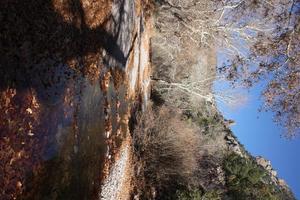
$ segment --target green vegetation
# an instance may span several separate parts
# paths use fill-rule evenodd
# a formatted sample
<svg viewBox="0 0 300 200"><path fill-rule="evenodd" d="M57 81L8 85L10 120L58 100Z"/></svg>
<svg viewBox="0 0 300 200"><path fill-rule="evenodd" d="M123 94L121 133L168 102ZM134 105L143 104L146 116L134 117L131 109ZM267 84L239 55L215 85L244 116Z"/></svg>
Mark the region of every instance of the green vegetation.
<svg viewBox="0 0 300 200"><path fill-rule="evenodd" d="M223 163L223 169L225 173L226 181L224 187L227 189L222 191L217 189L206 191L203 189L177 190L175 199L182 200L219 200L223 199L238 200L276 200L289 199L289 197L285 194L279 188L274 185L269 183L269 176L265 169L259 166L255 161L250 158L242 157L234 153L232 153L224 158Z"/></svg>
<svg viewBox="0 0 300 200"><path fill-rule="evenodd" d="M181 115L179 110L165 106L154 106L137 117L135 129L133 134L134 146L134 161L136 170L135 179L135 194L141 199L184 200L272 200L294 199L287 191L272 182L268 171L256 163L249 153L247 153L241 145L237 143L242 150L241 154L235 153L227 149L228 142L226 139L230 133L230 138L235 138L224 125L222 118L214 113L213 115L189 115L181 113Z"/></svg>
<svg viewBox="0 0 300 200"><path fill-rule="evenodd" d="M204 192L203 192L200 190L194 189L196 190L186 191L177 191L177 199L180 200L221 200L221 193L219 191L215 190Z"/></svg>
<svg viewBox="0 0 300 200"><path fill-rule="evenodd" d="M293 18L296 0L288 3L276 2L276 6L280 9L275 12L268 12L270 4L265 1L218 1L196 1L154 0L156 4L156 10L155 23L156 31L151 40L152 50L151 55L153 88L152 89L152 99L159 106L164 106L177 109L186 124L195 127L200 139L201 148L199 150L196 176L188 182L190 176L183 176L186 184L178 184L178 179L171 178L162 191L157 191L159 199L198 200L206 199L211 200L223 199L230 200L275 200L294 199L288 189L276 182L275 177L271 177L270 172L259 166L230 130L231 120L225 120L216 107L218 101L235 108L245 101L243 94L235 96L235 92L225 88L217 92L213 86L214 80L231 79L232 83L237 83L249 87L269 74L276 73L274 77L278 77L273 84L267 85L263 94L266 101L266 107L280 114L277 118L289 119L282 124L290 129L289 135L299 126L299 122L295 121L297 114L294 109L286 110L297 105L295 95L299 88L291 90L299 76L295 74L293 66L300 61L292 62L291 53L287 59L274 59L280 62L284 61L284 66L274 62L264 63L264 57L275 58L280 55L286 54L287 47L292 47L290 52L295 51L297 45L292 41L297 41L293 29L298 28L298 24L282 31L282 38L274 37L279 31L273 35L269 35L267 30L272 26L289 21L291 25L297 22L300 18L292 22L289 18ZM225 64L216 67L218 63L217 54L220 50L227 55ZM252 61L258 61L259 65L251 74L248 70L253 68ZM244 47L249 48L250 52L241 59L240 52L244 52ZM160 119L158 130L165 129L161 124L166 123ZM176 158L176 164L182 162ZM267 29L264 24L271 25ZM287 73L277 73L286 70ZM242 45L236 41L242 41ZM286 95L289 91L292 95ZM145 132L144 129L137 132ZM287 121L292 122L286 125ZM245 21L245 16L249 17Z"/></svg>
<svg viewBox="0 0 300 200"><path fill-rule="evenodd" d="M204 134L215 135L213 134L219 131L217 131L220 127L221 129L223 128L223 124L219 122L223 119L222 118L219 113L215 110L214 110L213 106L210 106L209 108L211 113L205 112L208 111L208 108L204 109L203 107L201 108L194 108L194 110L188 110L183 113L184 115L187 119L188 123L192 124L193 123L199 127L202 131Z"/></svg>
<svg viewBox="0 0 300 200"><path fill-rule="evenodd" d="M228 188L228 196L232 199L238 199L253 200L251 199L260 200L281 200L280 191L273 185L268 183L267 180L268 176L265 170L256 164L256 162L248 158L245 158L233 153L224 159L224 169L226 176L226 185Z"/></svg>
<svg viewBox="0 0 300 200"><path fill-rule="evenodd" d="M196 190L197 189L190 191L184 191L178 190L176 193L176 197L177 195L178 200L196 200L201 198L202 196L202 191Z"/></svg>

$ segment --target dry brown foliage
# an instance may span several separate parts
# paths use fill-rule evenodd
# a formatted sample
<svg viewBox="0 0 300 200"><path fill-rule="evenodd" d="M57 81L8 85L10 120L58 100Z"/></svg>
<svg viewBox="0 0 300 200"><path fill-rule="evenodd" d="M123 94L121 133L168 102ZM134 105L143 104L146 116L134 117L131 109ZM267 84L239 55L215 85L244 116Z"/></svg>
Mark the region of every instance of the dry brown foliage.
<svg viewBox="0 0 300 200"><path fill-rule="evenodd" d="M149 109L138 118L138 123L133 135L134 145L134 151L137 162L137 182L139 186L139 190L152 191L152 197L153 195L153 188L158 191L163 189L175 183L176 182L182 184L192 181L197 168L198 156L200 145L200 138L195 129L182 120L180 118L178 110L165 107L163 107L158 110Z"/></svg>
<svg viewBox="0 0 300 200"><path fill-rule="evenodd" d="M0 93L0 139L0 183L1 199L5 200L14 199L24 191L24 185L27 172L38 166L39 161L41 158L41 152L43 149L44 142L40 134L37 136L36 129L38 125L37 120L39 117L39 106L34 92L29 90L25 91L22 93L18 94L15 89L8 89Z"/></svg>

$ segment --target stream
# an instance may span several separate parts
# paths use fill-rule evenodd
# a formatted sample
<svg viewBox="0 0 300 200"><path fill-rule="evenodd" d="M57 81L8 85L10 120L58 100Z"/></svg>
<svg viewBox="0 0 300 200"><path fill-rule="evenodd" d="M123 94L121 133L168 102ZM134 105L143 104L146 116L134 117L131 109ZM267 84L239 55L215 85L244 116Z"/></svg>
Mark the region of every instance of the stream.
<svg viewBox="0 0 300 200"><path fill-rule="evenodd" d="M28 0L23 2L13 1L4 1L1 5L1 23L5 24L0 33L1 54L0 65L0 200L22 199L27 200L78 199L82 200L98 199L102 184L109 175L119 150L125 138L130 137L129 124L131 114L140 109L144 109L149 98L150 72L149 56L150 36L150 24L145 18L139 1L124 0L102 1L97 2L76 0L71 5L68 1Z"/></svg>

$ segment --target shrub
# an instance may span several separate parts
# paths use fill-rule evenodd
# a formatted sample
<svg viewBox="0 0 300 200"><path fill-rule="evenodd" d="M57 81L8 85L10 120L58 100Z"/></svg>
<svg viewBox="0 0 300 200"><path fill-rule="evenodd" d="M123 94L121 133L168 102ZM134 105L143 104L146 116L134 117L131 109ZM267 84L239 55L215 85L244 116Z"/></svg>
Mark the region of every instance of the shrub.
<svg viewBox="0 0 300 200"><path fill-rule="evenodd" d="M200 200L202 196L202 192L200 190L184 191L182 191L180 190L176 192L177 196L177 199L180 200Z"/></svg>
<svg viewBox="0 0 300 200"><path fill-rule="evenodd" d="M183 191L179 190L176 192L177 196L176 200L221 200L221 192L220 192L217 190L213 190L205 192L202 192L202 191L198 189L193 189L195 190Z"/></svg>
<svg viewBox="0 0 300 200"><path fill-rule="evenodd" d="M194 174L197 168L198 160L198 154L200 146L200 140L199 136L193 128L181 119L178 111L166 107L162 107L157 110L149 109L137 118L137 124L133 134L134 150L135 156L138 161L140 170L140 182L143 178L144 190L149 190L149 188L154 188L165 195L175 192L177 187L186 184L193 184Z"/></svg>
<svg viewBox="0 0 300 200"><path fill-rule="evenodd" d="M221 200L222 198L221 199L221 194L220 192L216 190L211 190L213 191L209 191L204 194L201 200Z"/></svg>

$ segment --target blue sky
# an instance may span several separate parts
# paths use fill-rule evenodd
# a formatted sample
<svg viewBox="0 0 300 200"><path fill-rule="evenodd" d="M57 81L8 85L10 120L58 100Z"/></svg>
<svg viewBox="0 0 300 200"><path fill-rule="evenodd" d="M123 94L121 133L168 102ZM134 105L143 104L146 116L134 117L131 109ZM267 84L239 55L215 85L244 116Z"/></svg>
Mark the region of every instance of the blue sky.
<svg viewBox="0 0 300 200"><path fill-rule="evenodd" d="M260 155L271 161L273 168L278 172L278 176L286 181L294 193L297 199L300 199L300 136L291 140L281 137L282 132L281 128L272 121L272 113L258 112L258 109L261 104L260 96L261 86L256 86L247 93L248 99L247 104L237 109L233 109L221 104L218 105L225 118L235 120L236 125L232 126L232 130L239 140L252 155L256 156ZM215 84L216 91L226 83L222 82Z"/></svg>

